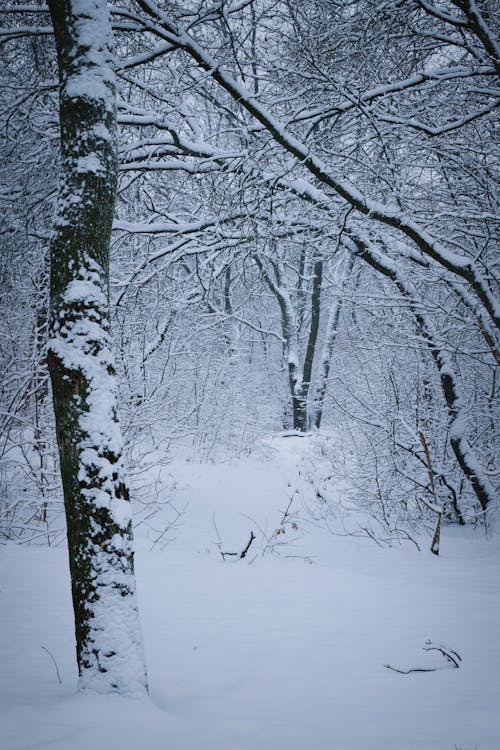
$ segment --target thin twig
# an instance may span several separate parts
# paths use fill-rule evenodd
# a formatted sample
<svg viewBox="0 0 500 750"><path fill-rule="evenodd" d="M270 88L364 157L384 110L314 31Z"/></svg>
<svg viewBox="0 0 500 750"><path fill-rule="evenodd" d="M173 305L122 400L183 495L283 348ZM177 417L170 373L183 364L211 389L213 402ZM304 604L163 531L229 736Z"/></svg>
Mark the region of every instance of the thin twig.
<svg viewBox="0 0 500 750"><path fill-rule="evenodd" d="M385 664L384 667L391 670L401 674L406 674L418 672L423 673L428 672L432 672L437 671L437 668L412 668L405 670L399 669L388 664Z"/></svg>
<svg viewBox="0 0 500 750"><path fill-rule="evenodd" d="M446 648L442 646L430 645L424 646L424 651L437 651L441 653L447 660L454 664L455 668L459 668L460 664L459 664L462 660L460 655L456 651Z"/></svg>
<svg viewBox="0 0 500 750"><path fill-rule="evenodd" d="M58 666L54 657L52 653L43 645L41 645L41 648L48 653L48 654L52 660L55 667L57 678L58 678L59 684L62 684L62 680L58 669Z"/></svg>

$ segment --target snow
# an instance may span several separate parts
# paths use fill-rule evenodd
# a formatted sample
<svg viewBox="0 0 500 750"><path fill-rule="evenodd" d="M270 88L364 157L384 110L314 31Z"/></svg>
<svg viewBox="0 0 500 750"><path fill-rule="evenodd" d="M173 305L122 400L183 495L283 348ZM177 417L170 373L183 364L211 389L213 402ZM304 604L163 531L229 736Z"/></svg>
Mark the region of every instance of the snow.
<svg viewBox="0 0 500 750"><path fill-rule="evenodd" d="M97 468L103 477L111 475L122 467L116 465L111 469L109 460L98 454L108 451L119 456L122 446L122 439L119 427L114 417L116 410L114 387L113 361L107 328L101 321L101 310L105 310L107 306L106 294L102 287L101 279L102 273L93 261L86 257L81 272L81 277L70 282L64 295L64 302L70 307L76 303L80 303L89 310L89 315L72 320L64 318L65 308L62 309L62 319L57 334L49 340L49 349L57 355L68 369L81 370L91 385L87 398L89 408L80 418L82 433L87 436L82 453L83 465L92 471ZM85 477L81 473L79 480L84 481Z"/></svg>
<svg viewBox="0 0 500 750"><path fill-rule="evenodd" d="M135 699L76 692L77 683L67 555L65 548L20 547L10 543L1 547L0 630L0 747L13 750L49 748L53 750L94 750L101 747L242 750L332 750L497 750L500 736L500 642L498 638L500 553L499 542L471 529L444 528L439 558L428 552L430 538L421 540L422 553L411 544L382 549L368 540L328 533L304 511L309 500L305 475L312 437L280 436L268 439L251 456L232 463L198 464L180 456L165 469L165 481L175 476L175 505L188 509L168 545L154 544L167 521L161 510L152 522L138 526L136 566L141 614L149 670L150 698ZM456 651L463 658L459 669L452 668L439 653L423 651L428 640ZM219 551L241 551L252 531L257 535L245 560L222 559ZM387 663L397 668L437 668L434 672L402 675L384 668ZM59 685L54 663L42 646L55 658L62 680ZM289 518L283 522L283 513L292 498Z"/></svg>
<svg viewBox="0 0 500 750"><path fill-rule="evenodd" d="M109 562L109 547L113 545L113 550L121 552L128 541L122 536L114 535L107 545L108 549L93 552L94 579L99 596L91 606L93 615L89 639L96 647L87 649L85 655L88 665L80 678L80 687L84 692L110 694L110 673L114 683L123 691L126 684L127 694L133 697L140 697L144 691L144 655L142 646L140 629L137 622L137 610L132 606L136 601L131 592L130 572L126 564L121 571L116 565L111 566ZM121 542L116 544L117 537Z"/></svg>
<svg viewBox="0 0 500 750"><path fill-rule="evenodd" d="M105 169L101 162L95 153L92 153L85 156L78 158L76 164L76 171L80 173L93 173L97 175L105 173Z"/></svg>
<svg viewBox="0 0 500 750"><path fill-rule="evenodd" d="M112 59L108 44L110 36L109 18L107 5L97 0L70 0L70 5L72 21L72 41L74 45L74 56L78 56L79 64L63 84L62 95L67 98L84 98L96 101L102 101L108 110L113 110L114 100L112 93L115 81L115 77L112 68Z"/></svg>

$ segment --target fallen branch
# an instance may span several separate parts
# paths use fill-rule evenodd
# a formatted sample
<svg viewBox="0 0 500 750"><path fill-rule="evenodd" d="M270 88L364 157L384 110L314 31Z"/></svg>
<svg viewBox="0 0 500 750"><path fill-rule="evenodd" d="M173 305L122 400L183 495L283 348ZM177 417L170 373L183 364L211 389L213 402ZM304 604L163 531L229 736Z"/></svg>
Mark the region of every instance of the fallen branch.
<svg viewBox="0 0 500 750"><path fill-rule="evenodd" d="M445 646L434 644L429 640L428 640L423 648L425 652L435 651L439 652L454 668L459 668L462 660L461 656L455 651ZM418 667L407 669L401 669L386 663L383 667L401 674L420 673L438 671L444 667L432 667L426 668L422 667Z"/></svg>
<svg viewBox="0 0 500 750"><path fill-rule="evenodd" d="M242 552L240 554L240 559L243 559L246 555L254 539L256 538L252 530L251 533L250 538L246 546Z"/></svg>
<svg viewBox="0 0 500 750"><path fill-rule="evenodd" d="M459 668L460 664L462 660L460 655L455 651L447 648L441 645L434 645L430 643L422 648L423 650L428 652L431 651L437 651L441 653L447 660L455 666L455 668Z"/></svg>
<svg viewBox="0 0 500 750"><path fill-rule="evenodd" d="M244 559L245 558L252 543L256 537L252 530L247 544L244 549L240 552L225 552L222 548L222 540L219 532L217 527L215 523L215 517L213 514L212 518L212 522L218 538L216 545L224 561L226 557L236 557L240 559Z"/></svg>
<svg viewBox="0 0 500 750"><path fill-rule="evenodd" d="M391 670L401 674L407 674L417 672L432 672L437 671L437 668L412 668L405 670L399 669L388 664L385 664L384 667Z"/></svg>

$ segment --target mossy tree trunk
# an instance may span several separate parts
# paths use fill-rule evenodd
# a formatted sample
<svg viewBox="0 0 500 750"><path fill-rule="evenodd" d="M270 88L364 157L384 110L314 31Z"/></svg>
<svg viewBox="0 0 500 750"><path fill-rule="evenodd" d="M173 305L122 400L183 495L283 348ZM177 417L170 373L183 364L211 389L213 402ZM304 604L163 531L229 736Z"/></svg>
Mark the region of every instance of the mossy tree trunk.
<svg viewBox="0 0 500 750"><path fill-rule="evenodd" d="M100 692L143 693L147 688L135 589L130 502L123 464L121 435L117 417L115 375L109 329L109 247L117 185L116 112L115 82L112 64L110 24L105 0L49 0L58 57L60 85L61 181L51 249L51 299L48 359L51 378L66 514L80 688Z"/></svg>

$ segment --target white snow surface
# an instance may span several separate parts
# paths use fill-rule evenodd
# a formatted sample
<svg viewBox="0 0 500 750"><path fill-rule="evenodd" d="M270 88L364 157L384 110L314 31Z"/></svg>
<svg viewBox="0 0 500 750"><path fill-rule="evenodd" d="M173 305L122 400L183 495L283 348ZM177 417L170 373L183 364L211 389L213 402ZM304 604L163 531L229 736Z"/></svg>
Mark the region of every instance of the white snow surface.
<svg viewBox="0 0 500 750"><path fill-rule="evenodd" d="M141 616L149 671L150 697L138 699L78 693L67 553L64 548L22 547L10 543L0 548L0 747L4 750L96 750L103 748L158 750L497 750L500 745L500 543L472 529L444 528L439 558L428 552L430 539L420 538L421 553L411 543L384 549L365 539L331 534L304 512L307 496L303 475L311 438L278 436L268 440L251 456L232 463L198 464L178 457L163 471L176 479L174 504L187 509L178 528L161 537L173 539L166 547L157 542L168 520L163 511L136 531L136 568ZM438 653L422 651L427 639L457 651L463 660L459 669L452 668ZM257 535L245 559L222 558L219 551L241 551L252 531ZM438 667L435 672L399 674L383 667L387 663L399 668ZM55 657L62 681L59 685L53 661L43 646ZM289 519L282 523L282 515L292 496ZM272 536L281 527L286 533Z"/></svg>

